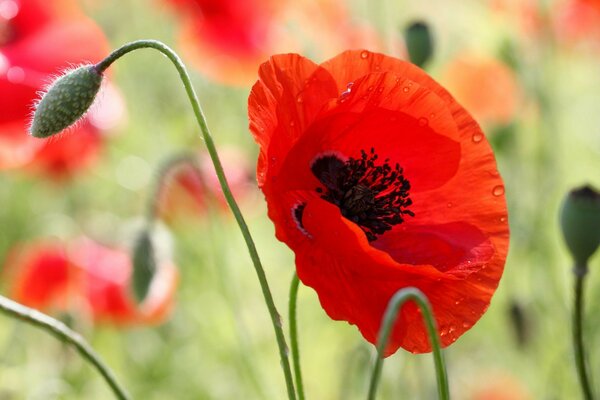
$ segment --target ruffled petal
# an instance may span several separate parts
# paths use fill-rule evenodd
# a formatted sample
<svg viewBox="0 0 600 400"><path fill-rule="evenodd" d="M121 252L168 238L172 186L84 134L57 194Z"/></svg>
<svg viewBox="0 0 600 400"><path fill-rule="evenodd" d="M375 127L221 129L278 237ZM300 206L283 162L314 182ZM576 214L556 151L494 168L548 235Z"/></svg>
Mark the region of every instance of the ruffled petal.
<svg viewBox="0 0 600 400"><path fill-rule="evenodd" d="M376 342L382 318L388 302L395 292L403 288L413 286L423 291L431 303L439 329L443 347L451 344L475 323L485 311L498 282L497 277L486 264L480 266L478 270L462 278L442 272L429 265L418 265L401 264L392 259L389 254L371 247L357 227L342 217L336 207L322 200L315 200L307 204L304 210L303 225L312 238L294 246L298 274L303 283L315 289L323 307L330 317L337 320L344 320L356 325L367 340L372 343ZM400 347L415 353L428 352L431 348L421 314L414 304L406 304L402 309L387 348L386 355L392 354Z"/></svg>
<svg viewBox="0 0 600 400"><path fill-rule="evenodd" d="M325 103L331 98L336 96L337 90L329 74L311 61L296 54L285 54L271 57L269 61L261 65L259 72L259 79L253 87L249 97L248 110L251 131L260 148L259 162L257 168L257 179L261 187L270 170L277 167L277 161L282 161L293 144L297 141Z"/></svg>

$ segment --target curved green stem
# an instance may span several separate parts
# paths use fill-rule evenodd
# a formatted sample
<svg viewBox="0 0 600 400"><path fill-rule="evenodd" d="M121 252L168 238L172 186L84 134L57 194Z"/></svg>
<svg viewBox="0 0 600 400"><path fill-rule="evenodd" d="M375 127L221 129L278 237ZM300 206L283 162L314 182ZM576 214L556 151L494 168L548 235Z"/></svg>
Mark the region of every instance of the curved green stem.
<svg viewBox="0 0 600 400"><path fill-rule="evenodd" d="M294 273L290 287L289 304L289 314L290 336L290 340L294 373L298 400L305 400L300 361L300 355L298 339L297 318L297 295L299 287L299 279L296 273Z"/></svg>
<svg viewBox="0 0 600 400"><path fill-rule="evenodd" d="M575 281L574 293L575 292L573 316L573 339L575 355L576 366L583 395L586 400L593 400L594 398L589 378L585 356L585 349L583 339L583 331L582 327L583 321L583 308L584 280L587 273L587 265L579 266L574 267Z"/></svg>
<svg viewBox="0 0 600 400"><path fill-rule="evenodd" d="M432 345L437 381L438 393L439 399L449 400L450 398L447 374L436 325L428 299L421 291L413 287L409 287L397 291L388 303L380 330L377 345L378 356L372 374L368 396L368 400L374 400L375 398L383 364L383 355L386 347L394 324L396 320L401 306L408 300L413 300L420 308L424 317L430 340Z"/></svg>
<svg viewBox="0 0 600 400"><path fill-rule="evenodd" d="M174 65L178 72L192 106L198 124L208 152L214 165L215 171L227 202L239 226L249 251L263 294L272 322L277 341L289 399L296 400L286 343L281 322L281 318L277 310L255 245L246 223L228 185L218 154L194 89L184 64L176 53L163 43L153 40L139 40L124 45L113 52L94 67L101 74L115 61L129 52L142 48L151 48L157 50L166 56Z"/></svg>
<svg viewBox="0 0 600 400"><path fill-rule="evenodd" d="M65 324L40 312L22 305L0 295L0 311L10 316L42 329L58 338L60 340L73 346L81 355L86 360L98 371L110 387L116 398L120 400L129 400L130 398L126 391L119 385L111 371L83 338L82 336L68 328Z"/></svg>

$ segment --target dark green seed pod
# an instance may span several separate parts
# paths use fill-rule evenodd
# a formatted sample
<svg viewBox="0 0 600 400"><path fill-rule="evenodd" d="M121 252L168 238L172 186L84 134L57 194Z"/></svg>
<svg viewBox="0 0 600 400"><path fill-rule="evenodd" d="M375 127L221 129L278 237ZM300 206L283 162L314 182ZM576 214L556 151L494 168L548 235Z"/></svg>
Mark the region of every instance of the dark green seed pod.
<svg viewBox="0 0 600 400"><path fill-rule="evenodd" d="M561 227L566 244L575 261L576 267L582 267L586 266L589 259L594 253L600 245L600 194L588 185L574 190L569 193L563 203L560 218Z"/></svg>
<svg viewBox="0 0 600 400"><path fill-rule="evenodd" d="M100 88L103 75L97 72L93 65L84 65L68 72L56 79L47 90L37 105L34 114L30 129L31 135L38 138L46 138L62 131L72 125L83 116L92 104Z"/></svg>
<svg viewBox="0 0 600 400"><path fill-rule="evenodd" d="M132 287L134 296L138 302L142 302L146 297L157 269L156 251L155 250L152 236L148 229L144 229L139 235L134 245L133 254L133 272Z"/></svg>
<svg viewBox="0 0 600 400"><path fill-rule="evenodd" d="M412 63L422 68L429 61L433 54L433 46L434 48L433 39L429 27L423 22L414 22L405 29L404 35L409 58Z"/></svg>

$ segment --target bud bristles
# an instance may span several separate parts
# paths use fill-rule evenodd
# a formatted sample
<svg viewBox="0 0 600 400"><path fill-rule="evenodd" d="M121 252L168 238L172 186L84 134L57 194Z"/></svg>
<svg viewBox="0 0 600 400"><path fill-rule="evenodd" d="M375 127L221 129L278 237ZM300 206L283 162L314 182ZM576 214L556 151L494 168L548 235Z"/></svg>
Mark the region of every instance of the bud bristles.
<svg viewBox="0 0 600 400"><path fill-rule="evenodd" d="M95 66L87 64L66 72L56 79L47 89L36 106L29 131L32 136L39 138L47 138L64 130L78 121L88 110L94 101L101 85L103 75L98 72Z"/></svg>

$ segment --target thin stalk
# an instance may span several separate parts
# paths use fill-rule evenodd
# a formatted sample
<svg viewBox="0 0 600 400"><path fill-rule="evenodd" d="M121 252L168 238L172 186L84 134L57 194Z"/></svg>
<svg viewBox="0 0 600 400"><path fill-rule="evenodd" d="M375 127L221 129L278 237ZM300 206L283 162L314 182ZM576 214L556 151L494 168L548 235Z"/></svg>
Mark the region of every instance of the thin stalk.
<svg viewBox="0 0 600 400"><path fill-rule="evenodd" d="M574 268L575 280L574 292L575 292L574 300L573 319L573 340L575 356L576 366L583 395L586 400L593 400L594 398L590 383L588 370L585 357L585 349L583 339L583 331L582 327L583 321L583 306L584 284L584 280L587 273L587 265L582 266L577 266Z"/></svg>
<svg viewBox="0 0 600 400"><path fill-rule="evenodd" d="M299 286L299 279L296 273L294 273L290 287L289 304L289 318L290 340L294 373L296 387L298 400L305 400L303 384L300 361L300 353L298 340L297 317L297 297Z"/></svg>
<svg viewBox="0 0 600 400"><path fill-rule="evenodd" d="M436 325L428 299L421 291L413 287L409 287L397 291L388 303L384 316L377 343L377 350L378 356L372 374L367 400L374 400L378 386L383 365L383 355L386 347L394 324L401 306L408 300L413 300L420 308L424 317L429 336L432 346L437 381L438 395L439 399L445 400L449 400L450 398L447 374Z"/></svg>
<svg viewBox="0 0 600 400"><path fill-rule="evenodd" d="M0 311L10 316L42 329L56 337L63 342L68 344L74 347L86 361L90 363L100 374L109 386L117 399L122 400L129 400L130 398L125 389L119 385L111 371L79 333L70 329L63 323L40 312L22 305L0 295Z"/></svg>
<svg viewBox="0 0 600 400"><path fill-rule="evenodd" d="M137 49L150 48L157 50L166 56L174 65L178 72L191 104L204 141L214 166L215 171L227 202L239 226L249 251L263 294L271 318L277 341L289 400L296 399L286 343L280 316L277 310L255 245L247 225L233 196L227 181L203 112L187 71L179 56L171 49L161 42L153 40L139 40L124 45L113 52L94 67L101 74L115 61L124 55Z"/></svg>

